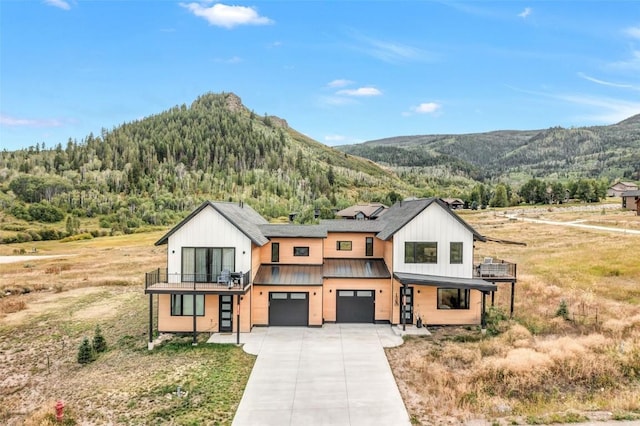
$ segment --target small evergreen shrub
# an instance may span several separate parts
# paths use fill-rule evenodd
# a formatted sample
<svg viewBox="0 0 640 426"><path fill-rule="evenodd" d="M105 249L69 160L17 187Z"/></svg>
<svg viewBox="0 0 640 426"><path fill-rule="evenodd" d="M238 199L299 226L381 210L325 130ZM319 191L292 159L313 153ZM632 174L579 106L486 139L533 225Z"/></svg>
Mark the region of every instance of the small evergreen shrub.
<svg viewBox="0 0 640 426"><path fill-rule="evenodd" d="M90 363L94 360L94 353L88 338L86 336L79 347L77 357L77 362L82 365Z"/></svg>
<svg viewBox="0 0 640 426"><path fill-rule="evenodd" d="M107 349L107 344L105 339L102 333L99 325L97 325L95 331L92 344L93 344L93 350L97 353L101 353L106 351Z"/></svg>

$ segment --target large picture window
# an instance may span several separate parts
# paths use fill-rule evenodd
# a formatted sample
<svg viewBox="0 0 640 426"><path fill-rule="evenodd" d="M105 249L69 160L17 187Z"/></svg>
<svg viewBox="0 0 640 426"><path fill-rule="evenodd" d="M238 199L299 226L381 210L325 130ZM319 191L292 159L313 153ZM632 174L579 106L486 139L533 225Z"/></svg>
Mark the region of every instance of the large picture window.
<svg viewBox="0 0 640 426"><path fill-rule="evenodd" d="M469 309L470 289L465 289L438 288L437 293L437 297L438 309Z"/></svg>
<svg viewBox="0 0 640 426"><path fill-rule="evenodd" d="M186 247L182 249L182 282L216 282L218 275L224 270L231 272L235 272L235 248L213 248L202 247L192 248Z"/></svg>
<svg viewBox="0 0 640 426"><path fill-rule="evenodd" d="M175 294L171 294L171 316L193 316L194 310L194 295ZM204 316L204 295L200 294L195 296L195 308L196 316Z"/></svg>
<svg viewBox="0 0 640 426"><path fill-rule="evenodd" d="M463 243L461 242L451 242L450 245L450 263L453 264L462 264L463 262Z"/></svg>
<svg viewBox="0 0 640 426"><path fill-rule="evenodd" d="M437 263L437 242L405 242L405 263L431 263L429 264Z"/></svg>

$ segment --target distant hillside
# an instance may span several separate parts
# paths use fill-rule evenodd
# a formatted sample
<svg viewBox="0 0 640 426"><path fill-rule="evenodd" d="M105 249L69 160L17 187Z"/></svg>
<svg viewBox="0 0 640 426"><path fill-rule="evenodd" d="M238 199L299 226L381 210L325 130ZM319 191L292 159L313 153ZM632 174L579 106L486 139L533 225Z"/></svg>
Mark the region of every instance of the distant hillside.
<svg viewBox="0 0 640 426"><path fill-rule="evenodd" d="M0 213L26 221L55 221L63 217L99 217L105 228L130 230L144 225L171 224L205 199L246 201L268 218L286 216L291 212L299 212L298 220L311 220L315 209L329 217L334 207L342 208L356 201L389 201L398 193L415 194L415 189L404 183L393 173L368 160L348 155L317 142L288 127L285 120L271 116L258 116L243 105L239 97L231 93L211 94L200 96L189 106L183 105L109 130L103 129L100 135L89 135L81 141L72 140L49 148L40 143L27 149L0 152ZM39 206L43 200L46 208Z"/></svg>
<svg viewBox="0 0 640 426"><path fill-rule="evenodd" d="M364 157L376 162L403 170L408 167L429 174L431 168L446 169L455 174L461 174L473 179L501 179L511 183L530 177L557 179L577 178L640 179L640 114L614 125L565 129L560 127L531 131L514 131L510 130L473 134L404 136L371 141L356 145L337 147L344 152Z"/></svg>

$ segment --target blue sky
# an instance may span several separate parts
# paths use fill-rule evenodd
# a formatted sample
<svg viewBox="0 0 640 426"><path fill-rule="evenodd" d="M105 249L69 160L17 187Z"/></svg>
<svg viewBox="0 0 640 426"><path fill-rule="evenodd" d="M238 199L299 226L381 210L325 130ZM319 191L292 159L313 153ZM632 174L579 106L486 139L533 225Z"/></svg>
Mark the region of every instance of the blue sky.
<svg viewBox="0 0 640 426"><path fill-rule="evenodd" d="M0 0L0 149L16 149L44 142L49 147L85 136L183 104L188 104L205 92L234 92L258 115L268 114L285 118L293 128L329 146L401 135L480 132L502 129L533 129L610 124L640 112L640 1L484 1L462 2L432 1L255 1L251 2L167 1Z"/></svg>

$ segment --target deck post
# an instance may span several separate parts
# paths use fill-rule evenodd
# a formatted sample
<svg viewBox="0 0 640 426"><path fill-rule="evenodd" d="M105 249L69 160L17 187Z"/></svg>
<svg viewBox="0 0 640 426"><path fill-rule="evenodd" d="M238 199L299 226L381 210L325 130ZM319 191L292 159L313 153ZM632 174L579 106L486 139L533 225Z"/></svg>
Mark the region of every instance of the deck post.
<svg viewBox="0 0 640 426"><path fill-rule="evenodd" d="M153 347L153 293L150 293L149 296L149 343L148 347L150 351Z"/></svg>
<svg viewBox="0 0 640 426"><path fill-rule="evenodd" d="M510 310L510 317L513 318L514 310L514 302L515 294L514 296L515 290L515 281L512 281L511 284L511 291Z"/></svg>
<svg viewBox="0 0 640 426"><path fill-rule="evenodd" d="M192 345L195 346L197 345L196 322L197 318L196 299L196 293L193 293L193 336Z"/></svg>
<svg viewBox="0 0 640 426"><path fill-rule="evenodd" d="M237 338L237 343L239 346L240 342L240 303L241 297L239 293L237 296L237 312L236 316Z"/></svg>
<svg viewBox="0 0 640 426"><path fill-rule="evenodd" d="M495 300L495 291L492 291L491 294L491 306L494 307L495 303L494 304Z"/></svg>
<svg viewBox="0 0 640 426"><path fill-rule="evenodd" d="M486 330L486 292L482 290L482 303L481 308L482 312L481 317L481 327L483 331Z"/></svg>

